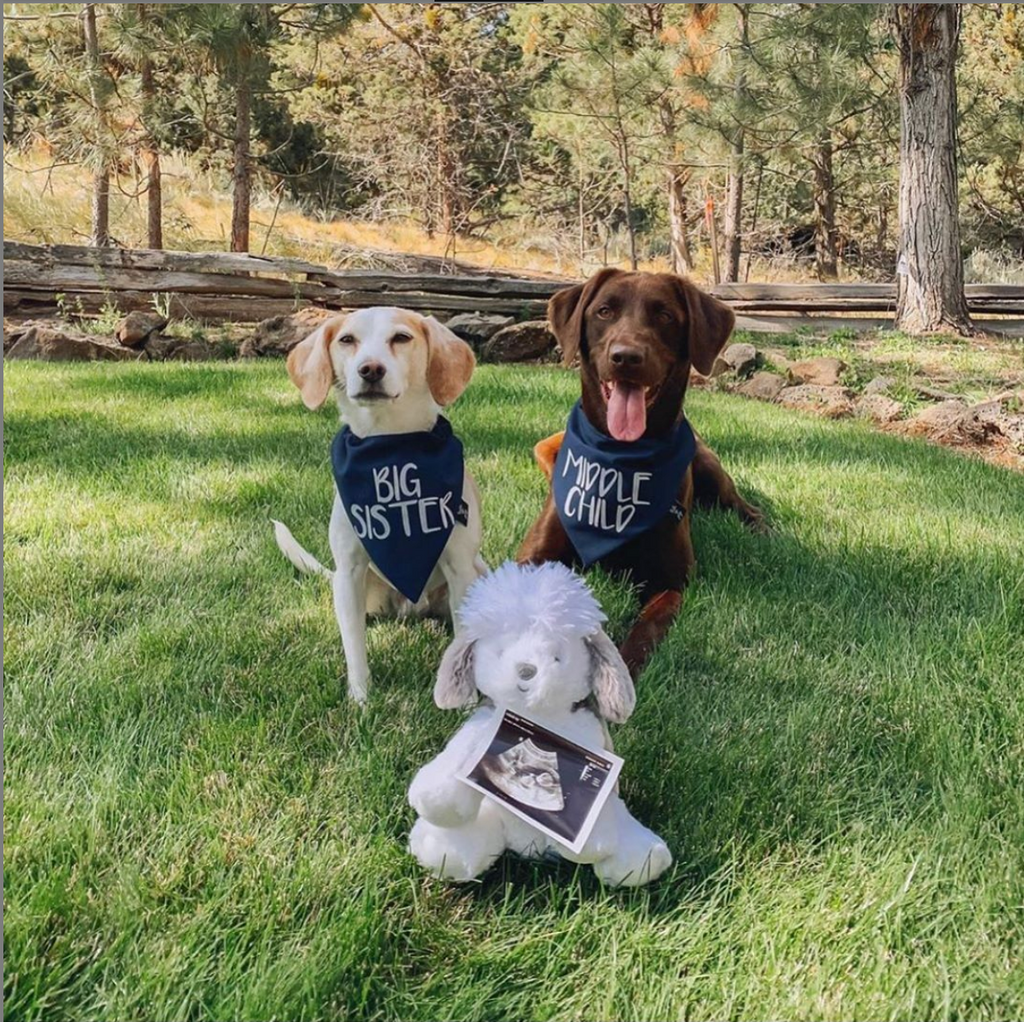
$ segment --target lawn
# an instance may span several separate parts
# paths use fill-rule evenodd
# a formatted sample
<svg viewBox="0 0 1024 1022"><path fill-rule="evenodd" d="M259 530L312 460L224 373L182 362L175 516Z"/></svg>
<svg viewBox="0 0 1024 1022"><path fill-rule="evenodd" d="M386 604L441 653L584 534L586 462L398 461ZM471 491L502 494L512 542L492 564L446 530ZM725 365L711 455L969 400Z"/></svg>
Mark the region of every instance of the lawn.
<svg viewBox="0 0 1024 1022"><path fill-rule="evenodd" d="M693 393L689 412L749 497L768 509L775 533L757 537L717 512L695 518L699 571L676 627L640 681L638 712L615 733L630 807L666 837L678 860L664 880L641 892L604 891L587 868L505 859L480 883L454 889L424 877L403 847L413 817L403 798L408 781L458 724L432 705L429 688L447 635L439 623L382 623L371 627L372 704L361 714L340 696L341 648L325 581L296 575L274 547L268 516L280 518L323 557L332 486L326 455L336 416L305 412L280 365L4 365L4 868L5 1014L12 1019L653 1019L1021 1019L1024 1009L1024 477L940 449L715 393ZM528 448L565 418L576 382L560 369L484 367L452 415L484 494L486 555L493 564L512 554L544 494ZM618 639L632 608L625 583L594 579Z"/></svg>

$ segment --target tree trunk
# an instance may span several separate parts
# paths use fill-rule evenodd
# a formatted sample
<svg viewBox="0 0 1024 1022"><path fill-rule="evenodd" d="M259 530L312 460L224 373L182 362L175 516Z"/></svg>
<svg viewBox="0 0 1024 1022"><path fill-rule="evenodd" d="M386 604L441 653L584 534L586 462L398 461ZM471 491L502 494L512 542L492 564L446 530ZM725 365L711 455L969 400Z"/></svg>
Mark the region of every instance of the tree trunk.
<svg viewBox="0 0 1024 1022"><path fill-rule="evenodd" d="M742 165L744 146L742 132L734 140L730 160L730 167L727 186L726 206L724 221L724 238L725 258L723 278L725 282L737 282L739 276L741 249L741 226L744 178Z"/></svg>
<svg viewBox="0 0 1024 1022"><path fill-rule="evenodd" d="M242 60L237 84L235 137L233 159L233 195L231 237L231 252L249 252L251 185L250 149L252 88L250 59Z"/></svg>
<svg viewBox="0 0 1024 1022"><path fill-rule="evenodd" d="M900 57L899 93L901 116L899 214L897 328L912 333L951 331L963 334L974 331L965 300L959 225L956 156L957 104L955 70L962 13L958 4L898 4L892 9Z"/></svg>
<svg viewBox="0 0 1024 1022"><path fill-rule="evenodd" d="M673 272L691 274L694 268L687 233L687 203L685 188L689 175L670 167L667 172L667 180L670 238L671 258Z"/></svg>
<svg viewBox="0 0 1024 1022"><path fill-rule="evenodd" d="M160 158L155 136L155 86L151 59L146 55L141 58L140 78L143 130L144 134L142 152L147 178L147 247L151 249L162 249L162 192ZM148 22L147 4L137 4L140 23L145 27Z"/></svg>
<svg viewBox="0 0 1024 1022"><path fill-rule="evenodd" d="M735 282L739 279L742 238L742 224L745 140L742 119L746 115L747 93L746 62L750 53L748 4L736 4L740 30L739 65L736 78L735 91L736 114L737 124L730 139L730 156L724 227L724 243L725 253L724 282Z"/></svg>
<svg viewBox="0 0 1024 1022"><path fill-rule="evenodd" d="M108 247L111 243L109 228L109 202L110 168L104 148L105 136L104 101L101 79L102 71L98 40L95 4L90 3L83 6L83 27L85 46L89 70L90 97L95 117L97 167L93 176L91 215L91 245L98 247Z"/></svg>
<svg viewBox="0 0 1024 1022"><path fill-rule="evenodd" d="M815 258L817 275L820 280L837 279L838 238L836 224L835 183L833 168L833 150L831 136L825 135L820 138L812 160L813 168L813 197L816 215L815 228Z"/></svg>

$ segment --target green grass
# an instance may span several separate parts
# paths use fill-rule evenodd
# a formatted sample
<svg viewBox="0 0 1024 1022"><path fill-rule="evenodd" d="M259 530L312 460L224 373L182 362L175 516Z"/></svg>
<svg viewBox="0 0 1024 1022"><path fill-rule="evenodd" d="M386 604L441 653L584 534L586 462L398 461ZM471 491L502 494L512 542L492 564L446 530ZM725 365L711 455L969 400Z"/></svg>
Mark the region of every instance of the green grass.
<svg viewBox="0 0 1024 1022"><path fill-rule="evenodd" d="M340 697L341 652L325 582L295 575L275 549L267 517L278 516L323 557L332 487L326 456L335 416L305 413L278 364L5 366L4 1009L10 1019L700 1019L1016 1019L1024 1013L1024 477L936 448L715 393L693 393L689 412L749 497L769 510L775 534L754 537L721 513L700 513L694 523L699 570L675 629L640 682L637 714L616 733L628 803L669 840L678 865L650 890L603 891L588 868L505 859L480 883L454 889L424 877L403 847L412 818L403 796L410 777L457 726L458 716L433 708L429 689L447 635L439 623L378 623L369 632L375 688L363 715ZM513 553L545 491L528 449L560 424L574 395L574 377L556 369L483 368L452 415L484 494L486 553L492 564ZM594 579L619 639L632 612L628 589L620 581Z"/></svg>

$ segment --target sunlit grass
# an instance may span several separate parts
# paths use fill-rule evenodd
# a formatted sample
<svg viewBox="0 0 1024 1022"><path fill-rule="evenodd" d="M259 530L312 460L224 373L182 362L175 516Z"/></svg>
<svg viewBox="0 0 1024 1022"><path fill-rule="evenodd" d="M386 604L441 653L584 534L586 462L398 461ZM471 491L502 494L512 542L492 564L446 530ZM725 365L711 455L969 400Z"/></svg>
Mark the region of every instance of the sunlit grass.
<svg viewBox="0 0 1024 1022"><path fill-rule="evenodd" d="M717 512L695 516L698 574L677 624L640 682L638 713L615 733L629 804L670 842L678 863L654 888L634 893L602 891L589 870L508 858L478 884L453 889L425 878L403 847L413 818L403 799L412 772L438 750L459 719L432 706L429 690L447 635L439 623L379 623L369 629L374 692L364 715L340 697L342 654L324 580L296 577L274 546L267 518L280 517L322 557L332 493L327 454L334 414L304 412L280 365L13 365L4 371L4 870L5 1012L10 1018L568 1019L798 1018L809 1019L1012 1019L1024 1014L1024 698L1024 478L939 449L714 393L693 394L690 414L750 498L767 509L775 534L761 538ZM563 420L577 384L560 370L483 367L452 415L483 493L487 557L494 564L512 553L544 496L528 448ZM619 639L634 611L623 583L592 575Z"/></svg>

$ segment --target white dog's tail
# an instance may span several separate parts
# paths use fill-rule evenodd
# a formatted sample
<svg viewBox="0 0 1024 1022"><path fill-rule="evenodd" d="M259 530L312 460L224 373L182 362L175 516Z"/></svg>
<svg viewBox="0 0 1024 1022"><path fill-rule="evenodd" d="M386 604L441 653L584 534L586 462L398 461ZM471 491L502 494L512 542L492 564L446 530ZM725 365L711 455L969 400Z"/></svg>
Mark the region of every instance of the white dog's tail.
<svg viewBox="0 0 1024 1022"><path fill-rule="evenodd" d="M311 554L300 545L291 532L283 523L277 520L271 519L274 527L276 541L283 554L300 571L306 573L319 574L328 579L333 579L333 572L322 564Z"/></svg>

